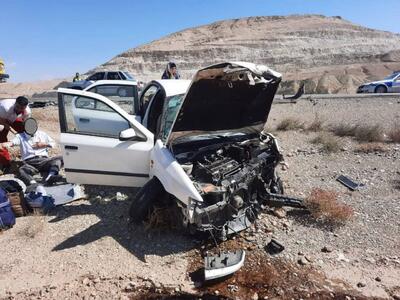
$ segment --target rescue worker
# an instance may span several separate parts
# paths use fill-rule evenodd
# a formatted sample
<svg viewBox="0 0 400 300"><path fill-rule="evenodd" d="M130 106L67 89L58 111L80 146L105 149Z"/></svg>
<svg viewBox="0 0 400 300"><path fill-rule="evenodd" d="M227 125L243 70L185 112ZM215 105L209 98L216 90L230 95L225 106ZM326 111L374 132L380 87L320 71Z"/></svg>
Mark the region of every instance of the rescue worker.
<svg viewBox="0 0 400 300"><path fill-rule="evenodd" d="M35 133L28 134L27 132L17 134L12 141L1 143L0 148L5 148L17 146L20 146L21 157L24 164L19 169L19 173L20 177L27 185L31 185L37 183L33 177L33 175L39 172L46 173L48 177L45 177L44 182L48 184L52 184L60 179L59 172L62 165L62 157L60 156L49 157L48 148L55 148L55 142L48 134L38 129Z"/></svg>
<svg viewBox="0 0 400 300"><path fill-rule="evenodd" d="M173 62L169 62L163 74L161 79L179 79L180 77L179 73L178 73L176 64Z"/></svg>
<svg viewBox="0 0 400 300"><path fill-rule="evenodd" d="M0 101L0 143L7 142L8 140L7 136L11 126L17 133L24 132L24 126L23 122L31 115L31 111L28 105L29 102L27 98L22 96L20 96L15 99L5 99ZM10 154L7 149L0 149L0 170L4 172L4 170L10 166L11 160Z"/></svg>
<svg viewBox="0 0 400 300"><path fill-rule="evenodd" d="M76 76L73 78L73 82L80 81L81 80L80 75L78 72L74 75Z"/></svg>

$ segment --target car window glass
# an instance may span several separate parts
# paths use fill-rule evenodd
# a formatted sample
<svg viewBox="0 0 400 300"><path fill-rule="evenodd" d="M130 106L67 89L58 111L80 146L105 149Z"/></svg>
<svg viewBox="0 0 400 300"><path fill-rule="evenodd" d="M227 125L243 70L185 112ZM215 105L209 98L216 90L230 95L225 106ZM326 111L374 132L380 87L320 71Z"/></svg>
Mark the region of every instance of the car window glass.
<svg viewBox="0 0 400 300"><path fill-rule="evenodd" d="M65 129L67 133L84 134L92 135L115 138L119 137L120 132L131 127L130 123L122 116L112 108L100 100L87 97L68 95L63 95L62 103L65 114Z"/></svg>
<svg viewBox="0 0 400 300"><path fill-rule="evenodd" d="M133 80L134 79L132 75L130 73L126 72L124 72L123 75L127 78L131 80Z"/></svg>
<svg viewBox="0 0 400 300"><path fill-rule="evenodd" d="M153 86L155 85L151 86L142 94L141 100L142 104L148 103L152 98L154 96L158 89L157 86Z"/></svg>
<svg viewBox="0 0 400 300"><path fill-rule="evenodd" d="M110 80L119 80L121 79L118 73L119 72L108 72L107 75L107 79Z"/></svg>
<svg viewBox="0 0 400 300"><path fill-rule="evenodd" d="M102 80L104 78L104 74L106 73L102 72L99 72L97 73L96 73L90 76L87 80L95 81L100 80Z"/></svg>
<svg viewBox="0 0 400 300"><path fill-rule="evenodd" d="M136 91L136 86L132 85L126 85L109 84L105 85L99 85L95 87L88 89L88 91L100 94L106 97L114 102L128 113L131 114L135 114L134 109L134 101L137 94Z"/></svg>
<svg viewBox="0 0 400 300"><path fill-rule="evenodd" d="M170 130L176 117L177 113L178 113L182 103L184 96L184 94L180 94L182 95L177 95L167 98L164 109L163 118L162 116L161 138L164 142L168 136Z"/></svg>
<svg viewBox="0 0 400 300"><path fill-rule="evenodd" d="M95 104L96 100L88 98L82 97L78 97L75 102L75 106L78 108L87 109L93 109L95 108Z"/></svg>

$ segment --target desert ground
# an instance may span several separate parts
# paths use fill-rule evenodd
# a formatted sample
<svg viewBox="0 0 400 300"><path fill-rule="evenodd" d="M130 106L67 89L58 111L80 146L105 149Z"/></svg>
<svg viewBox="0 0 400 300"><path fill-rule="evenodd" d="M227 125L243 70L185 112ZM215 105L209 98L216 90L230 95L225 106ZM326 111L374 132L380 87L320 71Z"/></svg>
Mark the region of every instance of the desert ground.
<svg viewBox="0 0 400 300"><path fill-rule="evenodd" d="M274 104L266 126L279 140L286 163L280 171L286 194L306 198L318 189L336 197L340 207L345 207L349 213L339 222L320 214L293 209L265 211L252 228L219 245L221 249L244 248L248 254L243 268L231 277L211 285L202 285L197 274L202 262L201 256L208 250L216 251L215 246L183 234L169 222L149 222L137 227L129 223L128 210L136 190L116 187L85 186L88 198L56 208L47 215L33 215L20 218L12 229L0 233L0 243L2 247L2 262L0 266L0 299L275 299L400 299L400 144L392 141L393 131L400 123L400 96L377 98L329 98L309 100L305 98L294 104ZM58 140L58 118L56 106L34 110L32 114L39 119L40 126ZM341 174L347 175L357 182L365 184L359 191L351 191L335 180ZM285 246L285 251L271 256L264 248L272 237ZM357 125L361 133L349 134L355 136L339 136L338 125L351 127Z"/></svg>

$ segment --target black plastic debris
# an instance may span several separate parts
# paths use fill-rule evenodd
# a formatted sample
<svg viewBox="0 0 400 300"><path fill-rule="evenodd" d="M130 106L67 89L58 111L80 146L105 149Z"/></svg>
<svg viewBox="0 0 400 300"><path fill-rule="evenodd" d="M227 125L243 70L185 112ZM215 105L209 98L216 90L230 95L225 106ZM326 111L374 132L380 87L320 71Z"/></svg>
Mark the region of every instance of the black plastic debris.
<svg viewBox="0 0 400 300"><path fill-rule="evenodd" d="M266 250L269 254L274 255L279 253L283 251L285 248L284 246L274 239L270 239L272 240L265 246Z"/></svg>
<svg viewBox="0 0 400 300"><path fill-rule="evenodd" d="M346 176L342 175L340 175L336 180L341 183L348 188L353 191L360 190L358 189L365 186L365 185L361 183L357 183L350 178Z"/></svg>

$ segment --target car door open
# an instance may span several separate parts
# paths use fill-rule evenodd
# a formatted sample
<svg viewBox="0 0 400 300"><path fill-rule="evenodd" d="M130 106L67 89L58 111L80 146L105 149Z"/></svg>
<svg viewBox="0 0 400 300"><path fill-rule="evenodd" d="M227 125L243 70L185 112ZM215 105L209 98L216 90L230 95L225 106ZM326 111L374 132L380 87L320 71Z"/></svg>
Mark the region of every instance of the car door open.
<svg viewBox="0 0 400 300"><path fill-rule="evenodd" d="M58 99L61 133L60 141L63 155L67 180L75 183L138 187L147 182L149 174L149 154L154 145L153 134L135 120L134 116L130 115L110 100L101 95L88 92L68 89L58 89Z"/></svg>

